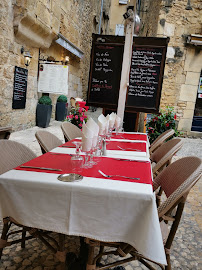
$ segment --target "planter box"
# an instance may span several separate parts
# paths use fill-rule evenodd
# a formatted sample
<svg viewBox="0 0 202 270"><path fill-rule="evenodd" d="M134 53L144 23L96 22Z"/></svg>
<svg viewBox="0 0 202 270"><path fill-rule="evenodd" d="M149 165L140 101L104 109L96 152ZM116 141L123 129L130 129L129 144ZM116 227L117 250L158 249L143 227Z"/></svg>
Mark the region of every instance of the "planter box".
<svg viewBox="0 0 202 270"><path fill-rule="evenodd" d="M37 126L45 128L48 127L50 122L52 110L52 105L37 104L36 115L36 124Z"/></svg>
<svg viewBox="0 0 202 270"><path fill-rule="evenodd" d="M68 103L58 102L57 101L56 106L55 119L58 121L64 121L67 115L67 109Z"/></svg>

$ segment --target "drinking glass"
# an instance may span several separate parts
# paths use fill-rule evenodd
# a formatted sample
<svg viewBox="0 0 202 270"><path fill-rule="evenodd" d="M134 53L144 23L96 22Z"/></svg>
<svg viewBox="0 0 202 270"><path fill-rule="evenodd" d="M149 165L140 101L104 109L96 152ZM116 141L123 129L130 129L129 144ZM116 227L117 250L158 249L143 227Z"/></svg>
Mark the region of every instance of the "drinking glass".
<svg viewBox="0 0 202 270"><path fill-rule="evenodd" d="M80 173L82 172L83 162L83 158L80 154L81 142L79 141L73 141L75 142L71 142L76 145L76 149L75 156L74 154L71 158L71 162L72 170L74 173Z"/></svg>
<svg viewBox="0 0 202 270"><path fill-rule="evenodd" d="M83 144L79 141L75 141L71 143L75 144L76 148L75 156L74 154L71 158L71 160L83 160L83 158L84 157L80 156L80 152L81 144Z"/></svg>
<svg viewBox="0 0 202 270"><path fill-rule="evenodd" d="M91 168L92 166L92 164L90 164L90 158L91 154L90 151L91 153L92 144L92 140L90 140L89 139L88 144L84 145L84 142L82 142L82 151L85 152L85 163L83 164L83 168Z"/></svg>

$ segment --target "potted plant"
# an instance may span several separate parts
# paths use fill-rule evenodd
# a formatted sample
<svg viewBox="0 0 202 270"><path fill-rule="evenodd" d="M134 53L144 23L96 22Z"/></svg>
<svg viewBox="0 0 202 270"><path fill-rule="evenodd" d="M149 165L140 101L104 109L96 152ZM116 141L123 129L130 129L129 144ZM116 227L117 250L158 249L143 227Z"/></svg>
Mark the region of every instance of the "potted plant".
<svg viewBox="0 0 202 270"><path fill-rule="evenodd" d="M66 121L70 122L75 125L81 129L82 129L82 126L83 122L87 123L88 118L86 114L87 110L88 112L89 107L84 105L83 103L81 107L78 102L76 102L75 107L72 107L68 116L67 117Z"/></svg>
<svg viewBox="0 0 202 270"><path fill-rule="evenodd" d="M175 131L174 136L178 136L181 134L177 131L176 126L176 115L174 111L174 108L172 107L167 106L165 110L160 110L160 113L158 114L152 114L150 120L146 123L147 131L149 138L150 143L151 143L160 135L167 130L172 129Z"/></svg>
<svg viewBox="0 0 202 270"><path fill-rule="evenodd" d="M67 97L64 95L60 95L57 99L56 107L55 118L58 121L64 121L67 115L67 108L68 104L67 101Z"/></svg>
<svg viewBox="0 0 202 270"><path fill-rule="evenodd" d="M52 101L50 97L45 95L41 97L38 102L36 112L36 125L43 128L48 127L50 122L52 110Z"/></svg>

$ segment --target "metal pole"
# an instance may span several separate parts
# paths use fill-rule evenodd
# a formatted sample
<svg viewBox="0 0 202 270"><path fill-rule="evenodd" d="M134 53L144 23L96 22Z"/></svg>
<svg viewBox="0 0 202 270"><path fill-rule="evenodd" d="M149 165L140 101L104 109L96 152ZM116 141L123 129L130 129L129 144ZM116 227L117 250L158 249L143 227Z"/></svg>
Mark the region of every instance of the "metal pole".
<svg viewBox="0 0 202 270"><path fill-rule="evenodd" d="M98 34L102 33L101 32L101 26L102 20L103 6L104 0L101 0L101 9L100 16L99 27Z"/></svg>

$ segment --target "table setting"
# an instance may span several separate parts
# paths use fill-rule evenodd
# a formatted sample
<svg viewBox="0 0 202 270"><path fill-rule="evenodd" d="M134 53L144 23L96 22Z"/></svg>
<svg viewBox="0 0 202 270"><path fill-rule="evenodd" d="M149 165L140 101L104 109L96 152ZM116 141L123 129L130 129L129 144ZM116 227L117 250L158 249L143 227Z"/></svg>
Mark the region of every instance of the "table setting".
<svg viewBox="0 0 202 270"><path fill-rule="evenodd" d="M110 242L125 242L136 248L145 256L162 264L166 264L154 193L152 185L152 172L148 148L147 135L142 133L125 133L122 129L120 134L115 126L116 115L106 117L101 114L97 123L93 119L89 119L89 123L83 124L82 133L82 138L77 138L62 145L41 156L27 162L7 172L0 176L0 187L1 191L0 206L0 217L11 216L26 226L70 235L79 236ZM106 130L111 127L109 134Z"/></svg>

